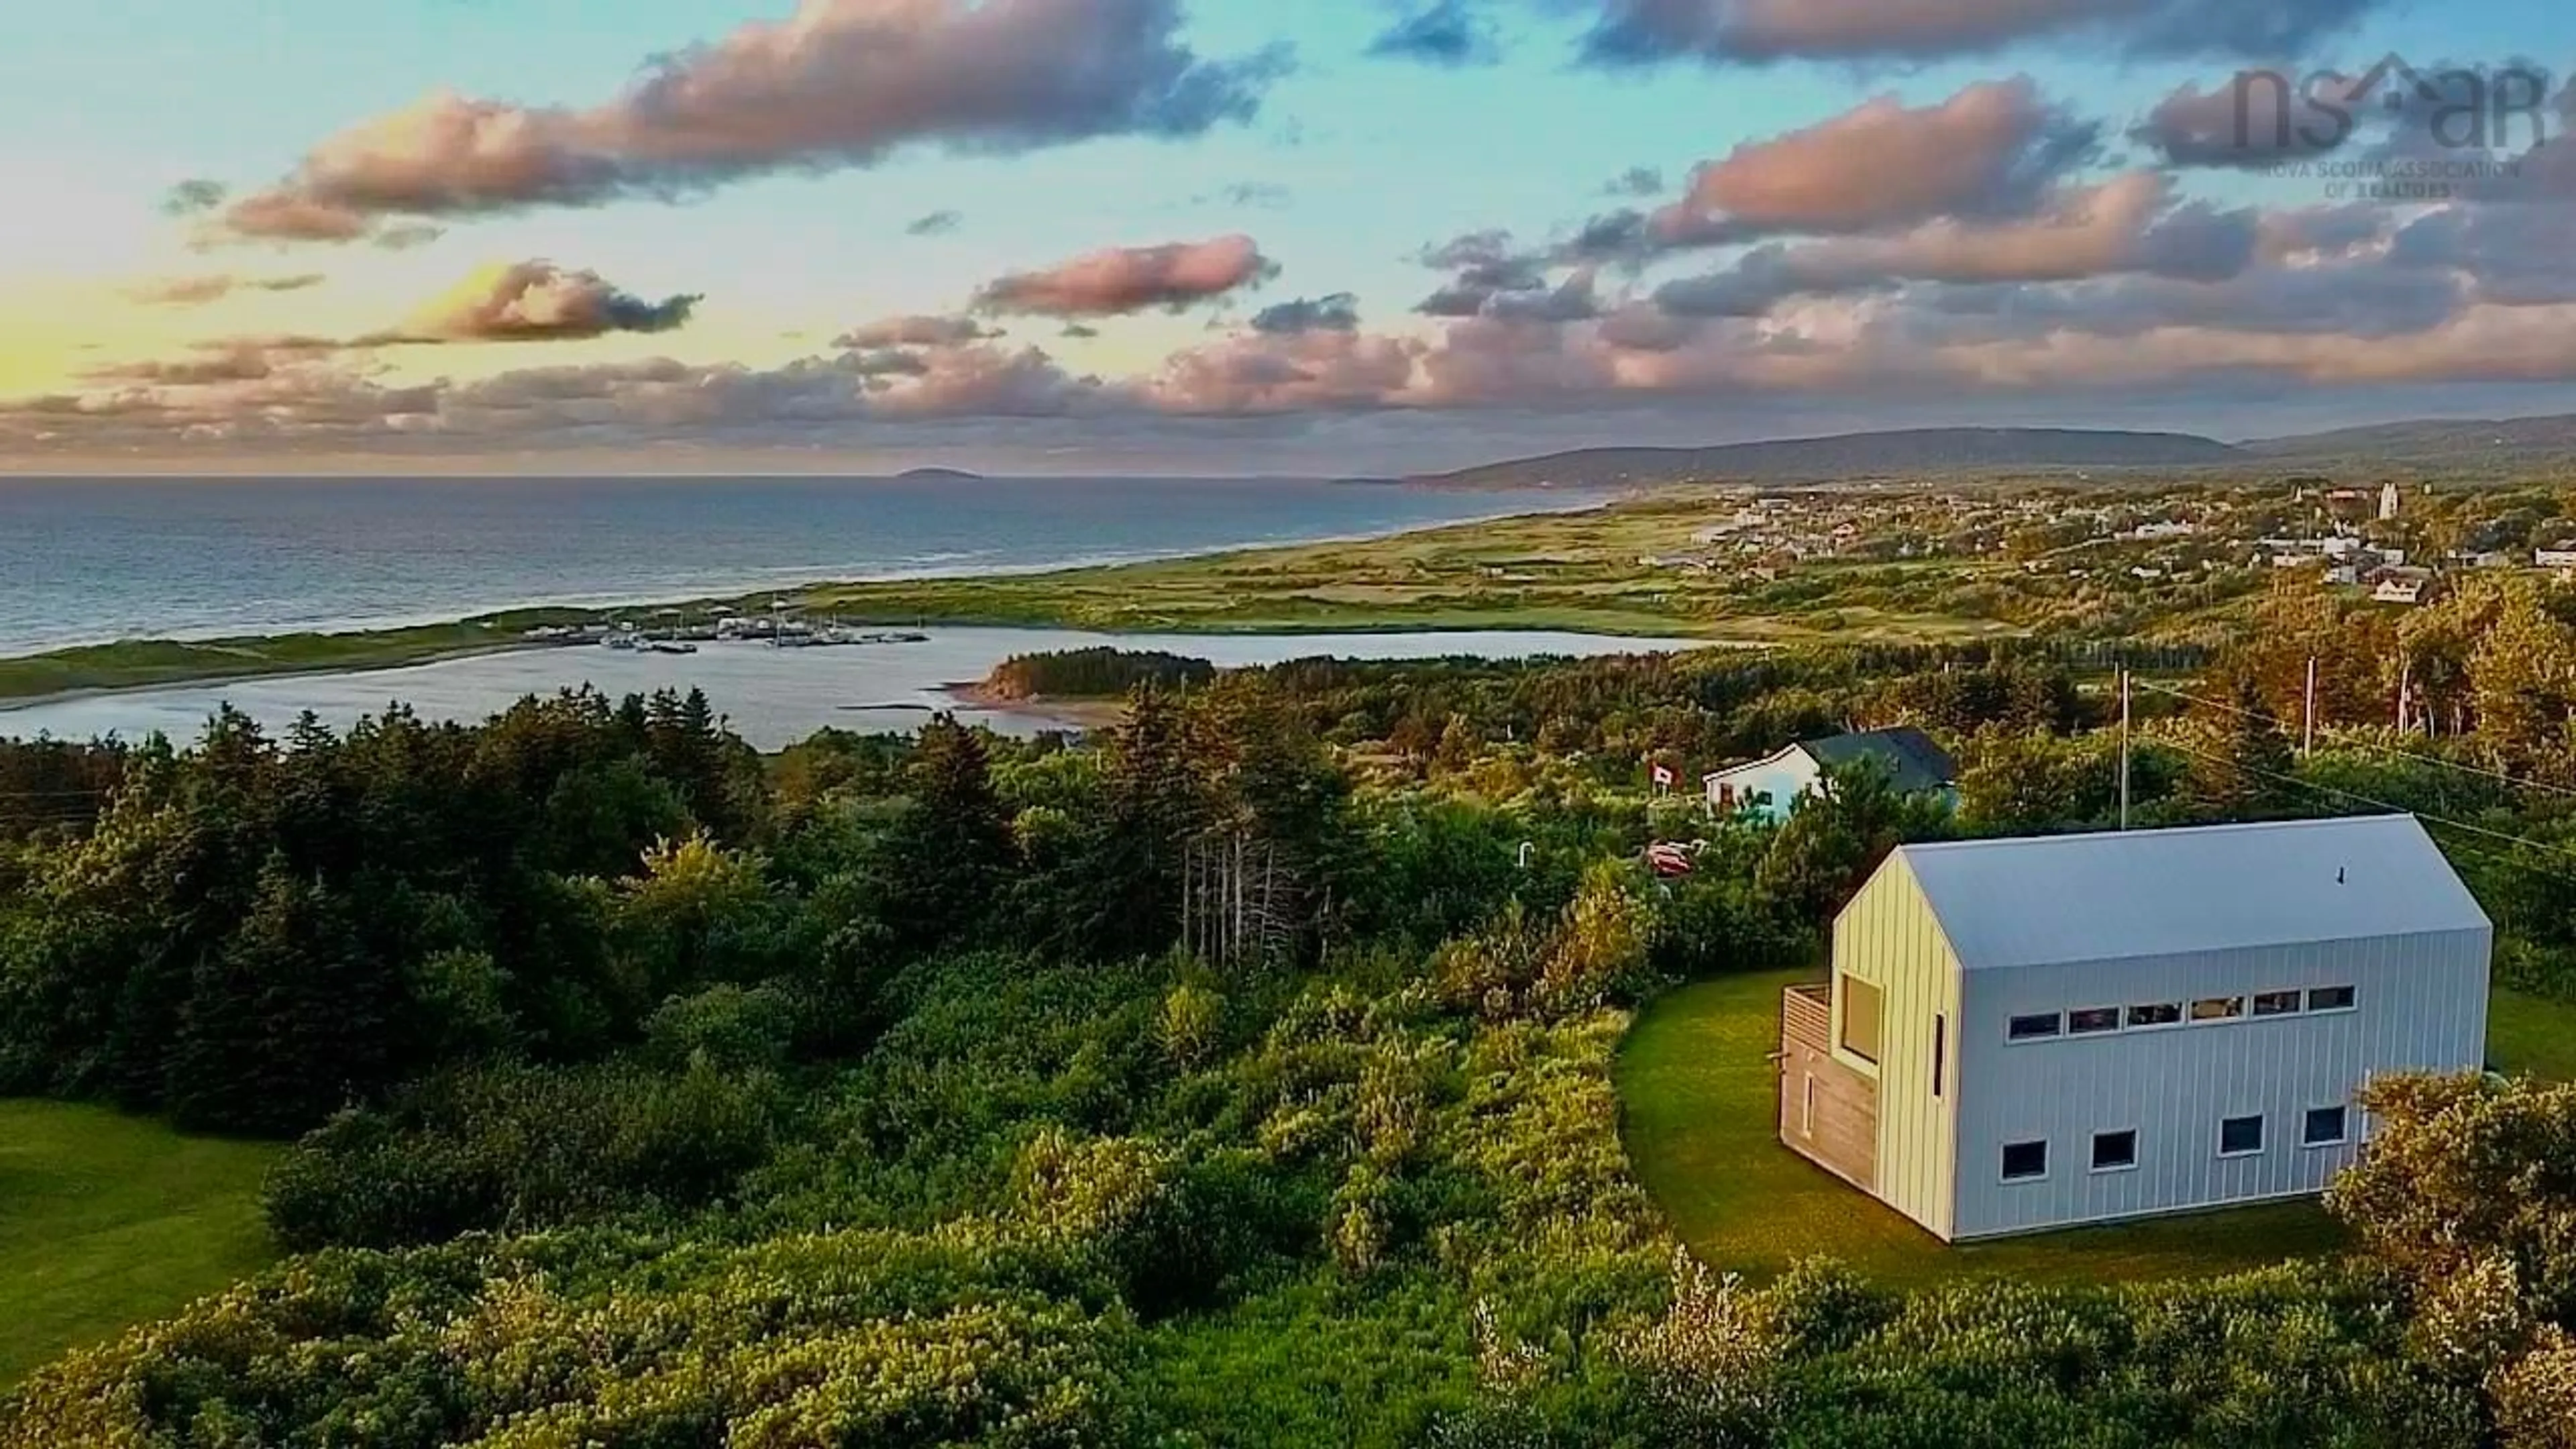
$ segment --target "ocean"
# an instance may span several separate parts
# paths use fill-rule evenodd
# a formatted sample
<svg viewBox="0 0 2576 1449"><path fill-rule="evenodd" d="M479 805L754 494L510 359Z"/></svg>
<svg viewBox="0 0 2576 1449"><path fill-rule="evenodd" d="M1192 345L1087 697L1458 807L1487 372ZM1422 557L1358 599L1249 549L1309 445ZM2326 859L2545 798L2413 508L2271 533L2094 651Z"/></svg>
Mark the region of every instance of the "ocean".
<svg viewBox="0 0 2576 1449"><path fill-rule="evenodd" d="M59 479L0 477L0 657L124 638L199 638L426 623L530 604L608 605L741 593L837 579L1022 570L1372 534L1598 501L1578 494L1455 491L1306 480L1192 479L675 478Z"/></svg>

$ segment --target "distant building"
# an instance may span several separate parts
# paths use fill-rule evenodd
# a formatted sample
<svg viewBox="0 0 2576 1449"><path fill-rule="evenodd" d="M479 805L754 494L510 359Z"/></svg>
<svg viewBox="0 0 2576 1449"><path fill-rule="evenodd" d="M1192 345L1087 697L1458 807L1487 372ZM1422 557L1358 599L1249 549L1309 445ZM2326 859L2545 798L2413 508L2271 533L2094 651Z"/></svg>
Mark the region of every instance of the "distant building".
<svg viewBox="0 0 2576 1449"><path fill-rule="evenodd" d="M2437 594L2438 577L2426 568L2383 568L2372 576L2374 588L2373 599L2377 602L2413 607L2429 602Z"/></svg>
<svg viewBox="0 0 2576 1449"><path fill-rule="evenodd" d="M1746 811L1775 820L1786 818L1800 796L1818 791L1827 770L1870 760L1881 766L1901 792L1940 794L1955 804L1957 765L1939 746L1918 728L1902 728L1841 735L1793 744L1767 758L1705 775L1703 783L1710 811L1721 814Z"/></svg>
<svg viewBox="0 0 2576 1449"><path fill-rule="evenodd" d="M2401 492L2397 484L2392 481L2384 484L2380 498L2378 518L2384 522L2396 521L2400 517L2401 501Z"/></svg>
<svg viewBox="0 0 2576 1449"><path fill-rule="evenodd" d="M2492 924L2414 818L2390 817L1906 846L1890 857L1836 921L1829 983L1789 988L1783 1004L1779 1132L1786 1144L1949 1242L2314 1194L2354 1159L2369 1129L2354 1095L2379 1074L2474 1071L2484 1063Z"/></svg>
<svg viewBox="0 0 2576 1449"><path fill-rule="evenodd" d="M2562 572L2576 571L2576 541L2562 541L2554 547L2535 551L2533 561L2536 568L2557 570Z"/></svg>

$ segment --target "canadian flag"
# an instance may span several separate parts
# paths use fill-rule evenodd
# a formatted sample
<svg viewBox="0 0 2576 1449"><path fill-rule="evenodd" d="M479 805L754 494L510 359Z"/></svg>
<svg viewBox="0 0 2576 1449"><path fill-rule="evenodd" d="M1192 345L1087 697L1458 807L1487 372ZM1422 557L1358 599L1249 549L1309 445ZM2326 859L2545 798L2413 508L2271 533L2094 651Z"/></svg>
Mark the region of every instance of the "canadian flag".
<svg viewBox="0 0 2576 1449"><path fill-rule="evenodd" d="M1659 763L1653 765L1651 775L1653 784L1659 788L1670 789L1676 784L1676 775L1669 766Z"/></svg>

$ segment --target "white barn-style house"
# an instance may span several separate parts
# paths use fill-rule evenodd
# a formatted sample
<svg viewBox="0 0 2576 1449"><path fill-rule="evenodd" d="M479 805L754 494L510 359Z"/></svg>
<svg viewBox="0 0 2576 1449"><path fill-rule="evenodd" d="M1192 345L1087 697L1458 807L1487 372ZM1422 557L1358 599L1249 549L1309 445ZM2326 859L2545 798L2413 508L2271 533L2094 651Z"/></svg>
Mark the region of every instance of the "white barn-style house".
<svg viewBox="0 0 2576 1449"><path fill-rule="evenodd" d="M2483 1065L2493 927L2415 818L2380 817L1905 846L1891 855L1835 922L1830 984L1791 988L1784 1001L1780 1089L1781 1140L1949 1242L2314 1194L2352 1160L2367 1129L2354 1094L2377 1074L2475 1071Z"/></svg>

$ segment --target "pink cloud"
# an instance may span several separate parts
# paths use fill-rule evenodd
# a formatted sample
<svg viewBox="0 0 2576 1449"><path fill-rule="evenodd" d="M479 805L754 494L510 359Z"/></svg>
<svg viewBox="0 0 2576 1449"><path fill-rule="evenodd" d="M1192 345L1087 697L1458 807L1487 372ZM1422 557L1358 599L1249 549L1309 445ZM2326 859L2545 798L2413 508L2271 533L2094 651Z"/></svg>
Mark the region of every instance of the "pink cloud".
<svg viewBox="0 0 2576 1449"><path fill-rule="evenodd" d="M987 311L1068 317L1117 315L1159 307L1183 307L1222 296L1274 276L1278 270L1249 236L1235 234L1201 242L1100 250L1039 271L1011 274L995 280L978 292L977 305Z"/></svg>

